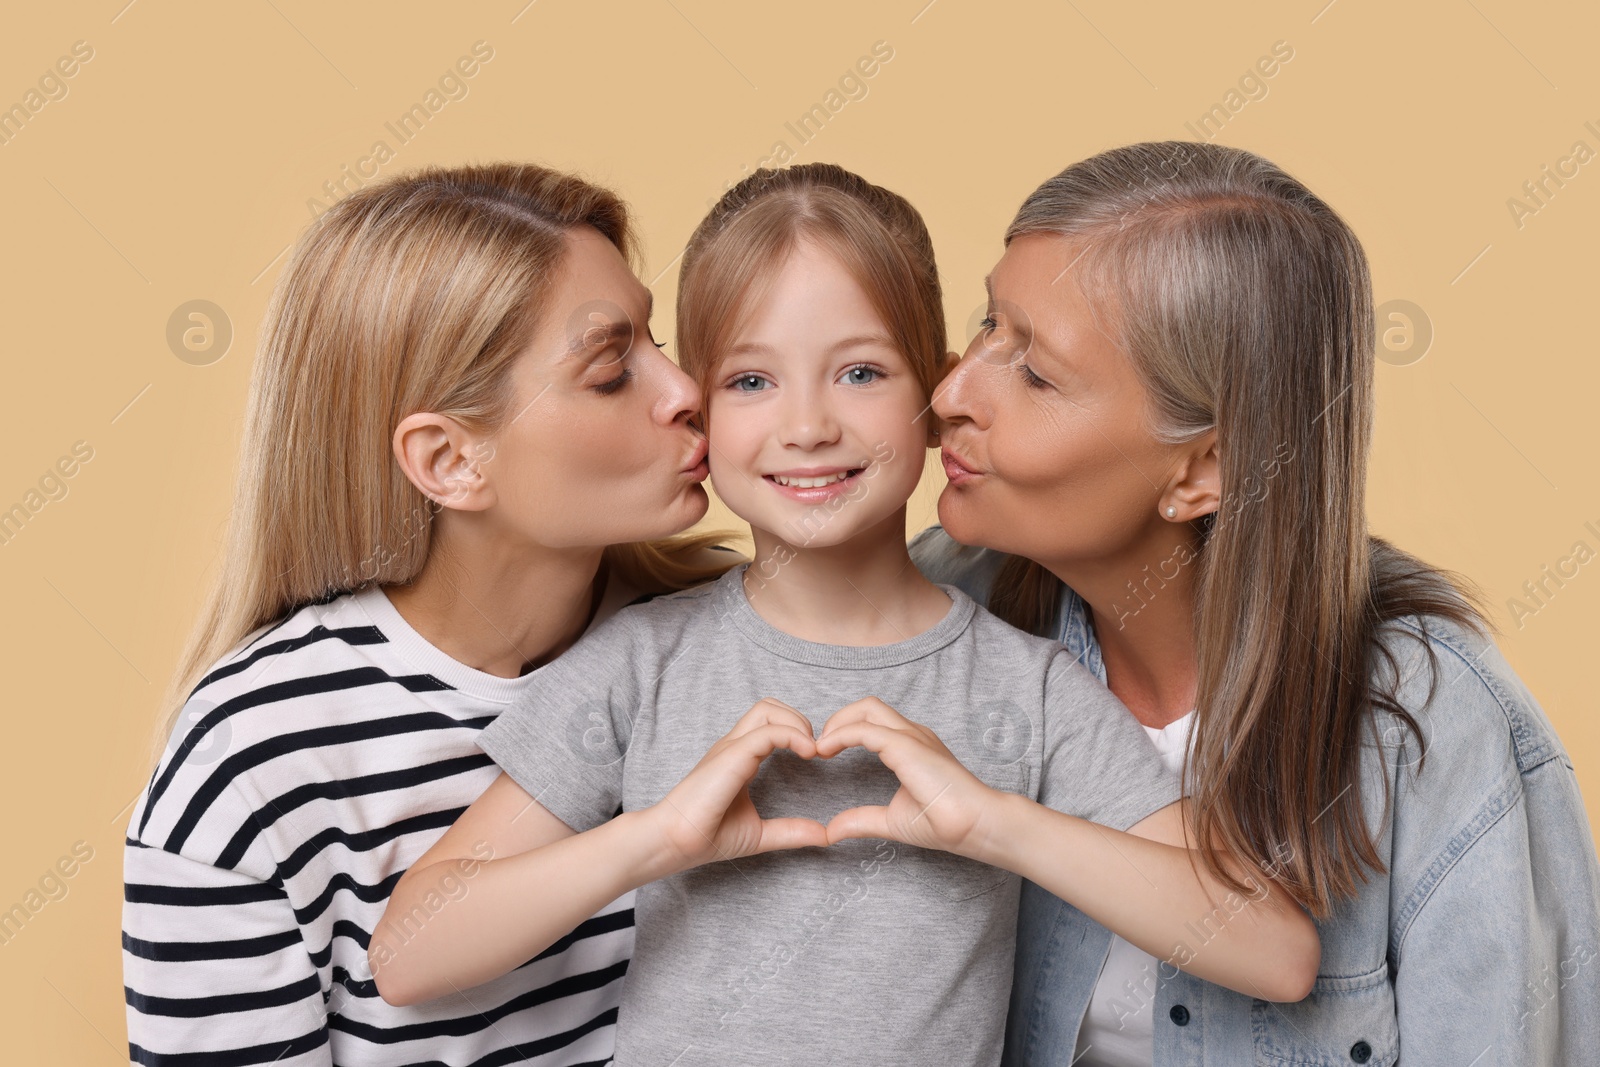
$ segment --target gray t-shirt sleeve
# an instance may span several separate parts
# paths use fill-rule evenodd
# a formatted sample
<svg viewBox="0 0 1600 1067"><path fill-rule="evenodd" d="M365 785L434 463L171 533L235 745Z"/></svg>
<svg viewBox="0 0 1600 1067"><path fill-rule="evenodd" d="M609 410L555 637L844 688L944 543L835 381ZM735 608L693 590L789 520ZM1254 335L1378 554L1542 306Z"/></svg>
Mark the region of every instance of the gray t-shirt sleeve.
<svg viewBox="0 0 1600 1067"><path fill-rule="evenodd" d="M1052 660L1045 684L1044 741L1039 802L1048 807L1121 831L1180 798L1180 778L1166 769L1157 750L1133 715L1090 671L1063 649Z"/></svg>
<svg viewBox="0 0 1600 1067"><path fill-rule="evenodd" d="M624 758L631 735L632 718L640 704L640 670L648 655L626 608L600 624L552 662L537 669L522 692L478 735L477 744L528 794L578 833L602 824L615 815L621 804Z"/></svg>

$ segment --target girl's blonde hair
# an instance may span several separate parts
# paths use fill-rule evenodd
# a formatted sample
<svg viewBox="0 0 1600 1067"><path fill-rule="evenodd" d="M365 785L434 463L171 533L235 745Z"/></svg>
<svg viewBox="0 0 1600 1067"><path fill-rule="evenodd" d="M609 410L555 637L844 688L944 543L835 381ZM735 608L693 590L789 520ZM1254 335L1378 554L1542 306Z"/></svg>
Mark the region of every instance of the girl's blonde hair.
<svg viewBox="0 0 1600 1067"><path fill-rule="evenodd" d="M1383 864L1369 830L1360 779L1364 745L1377 741L1377 711L1387 712L1422 745L1422 732L1396 697L1399 667L1379 632L1393 618L1429 616L1479 630L1489 628L1475 588L1368 533L1364 492L1372 424L1375 331L1368 263L1355 233L1329 206L1278 166L1245 150L1213 144L1162 141L1115 148L1070 166L1029 195L1006 233L1006 243L1029 233L1064 236L1084 245L1073 274L1128 355L1149 396L1149 431L1160 440L1178 444L1217 430L1222 508L1201 522L1194 625L1199 677L1189 776L1202 856L1211 872L1241 892L1252 891L1221 868L1219 850L1255 859L1317 918ZM1063 585L1033 560L1010 556L997 575L989 607L1015 625L1043 635L1054 624Z"/></svg>
<svg viewBox="0 0 1600 1067"><path fill-rule="evenodd" d="M801 238L816 242L837 257L864 291L929 397L941 378L946 342L941 289L930 236L918 211L902 197L834 164L812 163L780 169L759 169L729 190L696 228L683 255L677 301L678 354L683 369L700 384L705 402L715 373L750 312Z"/></svg>
<svg viewBox="0 0 1600 1067"><path fill-rule="evenodd" d="M434 503L410 482L393 456L391 434L405 416L422 410L447 415L480 432L491 435L510 413L509 372L536 330L563 259L566 232L585 224L604 234L636 269L639 254L625 204L614 194L569 174L523 162L425 169L365 187L336 204L302 234L272 294L262 327L252 377L233 505L220 566L164 698L165 720L155 744L162 745L203 672L253 632L301 607L370 586L409 583L428 561ZM674 590L723 572L727 563L709 569L694 558L721 535L707 534L606 547L604 557L615 575L643 590Z"/></svg>

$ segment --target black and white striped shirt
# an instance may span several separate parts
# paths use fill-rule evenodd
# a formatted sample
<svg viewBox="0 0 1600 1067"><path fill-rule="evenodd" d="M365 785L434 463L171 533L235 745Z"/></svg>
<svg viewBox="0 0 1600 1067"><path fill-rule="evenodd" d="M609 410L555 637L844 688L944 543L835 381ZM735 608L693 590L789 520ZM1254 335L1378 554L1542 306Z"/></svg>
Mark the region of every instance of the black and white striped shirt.
<svg viewBox="0 0 1600 1067"><path fill-rule="evenodd" d="M142 1065L440 1065L603 1065L611 1055L620 987L634 944L633 892L619 898L534 959L495 981L423 1004L396 1008L379 998L366 963L369 937L397 880L500 772L474 740L536 672L512 680L477 671L448 656L411 628L380 589L374 587L304 607L250 635L216 665L191 694L161 762L132 813L124 857L123 957L131 1060ZM626 601L631 591L612 582L595 622Z"/></svg>

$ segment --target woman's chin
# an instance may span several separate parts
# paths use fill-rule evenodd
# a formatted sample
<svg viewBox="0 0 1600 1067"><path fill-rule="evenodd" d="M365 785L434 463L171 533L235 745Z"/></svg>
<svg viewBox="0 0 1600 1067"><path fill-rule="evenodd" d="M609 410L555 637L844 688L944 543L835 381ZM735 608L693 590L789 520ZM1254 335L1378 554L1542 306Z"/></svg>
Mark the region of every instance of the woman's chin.
<svg viewBox="0 0 1600 1067"><path fill-rule="evenodd" d="M961 544L981 546L986 544L987 526L977 508L973 506L970 496L964 495L954 486L946 485L937 500L937 514L940 526L953 539Z"/></svg>
<svg viewBox="0 0 1600 1067"><path fill-rule="evenodd" d="M709 511L709 495L702 483L691 483L681 491L676 502L675 516L679 519L679 524L669 533L660 536L667 536L684 531L700 521Z"/></svg>
<svg viewBox="0 0 1600 1067"><path fill-rule="evenodd" d="M635 543L662 540L684 533L697 524L709 511L709 497L699 484L680 487L674 495L665 499L657 498L657 503L648 506L639 502L637 498L617 503L615 510L630 521L605 533L605 544Z"/></svg>

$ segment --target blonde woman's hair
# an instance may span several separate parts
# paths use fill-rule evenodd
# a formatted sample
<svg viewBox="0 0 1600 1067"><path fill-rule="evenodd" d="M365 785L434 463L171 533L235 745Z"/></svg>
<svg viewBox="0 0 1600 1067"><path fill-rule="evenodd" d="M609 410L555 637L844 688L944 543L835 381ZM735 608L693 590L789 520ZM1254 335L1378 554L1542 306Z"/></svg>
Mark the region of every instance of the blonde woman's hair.
<svg viewBox="0 0 1600 1067"><path fill-rule="evenodd" d="M1251 891L1222 868L1214 845L1269 868L1288 892L1318 918L1383 864L1368 831L1359 777L1364 737L1377 732L1377 710L1387 711L1421 744L1422 732L1395 695L1400 670L1378 632L1390 619L1432 616L1485 632L1490 629L1476 588L1368 534L1364 493L1373 414L1374 324L1368 261L1353 231L1329 206L1274 164L1247 151L1215 144L1163 141L1116 148L1070 166L1029 195L1006 233L1006 243L1028 234L1058 234L1083 244L1074 277L1131 362L1148 394L1148 430L1167 443L1188 442L1215 428L1220 456L1221 509L1200 523L1194 628L1199 672L1193 755L1186 765L1204 864L1236 891ZM1038 563L1010 556L993 585L990 608L1025 630L1048 633L1058 610L1062 584Z"/></svg>
<svg viewBox="0 0 1600 1067"><path fill-rule="evenodd" d="M941 289L930 235L918 211L904 198L832 163L811 163L779 169L760 169L735 185L719 200L693 233L682 258L677 303L678 352L682 368L701 385L707 418L711 381L751 310L801 238L813 240L839 259L863 290L929 397L941 377L946 341Z"/></svg>
<svg viewBox="0 0 1600 1067"><path fill-rule="evenodd" d="M221 564L164 698L165 721L155 744L162 746L204 671L251 634L303 606L374 585L406 584L420 573L429 556L434 503L407 478L392 452L393 429L408 415L423 410L453 417L477 432L492 433L510 413L509 370L532 338L563 260L566 232L592 225L637 268L638 250L626 207L616 195L577 177L530 163L496 163L422 170L359 189L317 219L300 237L271 297L258 341L235 489ZM613 574L642 590L674 590L719 574L728 564L708 568L695 558L723 535L707 534L606 547L604 556Z"/></svg>

